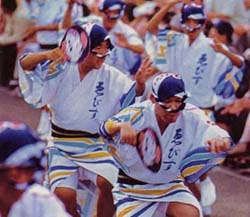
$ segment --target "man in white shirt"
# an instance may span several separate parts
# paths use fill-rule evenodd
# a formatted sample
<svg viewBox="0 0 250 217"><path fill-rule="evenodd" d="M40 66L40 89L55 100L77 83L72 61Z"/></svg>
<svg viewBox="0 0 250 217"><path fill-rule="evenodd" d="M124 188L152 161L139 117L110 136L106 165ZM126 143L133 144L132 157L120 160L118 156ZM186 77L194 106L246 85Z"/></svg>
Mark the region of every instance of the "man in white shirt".
<svg viewBox="0 0 250 217"><path fill-rule="evenodd" d="M68 211L75 217L83 215L82 210L78 210L77 201L77 194L79 170L84 170L91 174L94 183L99 190L99 197L97 207L97 216L106 217L111 217L114 209L111 189L117 178L117 169L112 157L106 150L104 143L100 137L98 131L99 124L105 119L125 106L134 102L136 96L142 95L144 88L144 83L151 64L147 59L139 69L135 82L130 79L117 69L105 63L105 59L109 54L113 47L107 32L104 28L97 24L87 23L83 29L79 26L72 27L67 31L61 47L50 51L38 53L29 54L23 57L20 61L22 67L19 78L22 93L27 103L39 108L45 104L49 104L52 111L52 138L54 146L49 149L50 156L49 173L51 189L63 200ZM68 57L69 52L73 54L72 58L73 62L64 62ZM68 50L67 56L62 50ZM84 51L79 57L79 52Z"/></svg>
<svg viewBox="0 0 250 217"><path fill-rule="evenodd" d="M156 76L153 82L150 100L135 104L126 108L108 119L101 125L100 130L102 136L106 138L110 148L109 150L117 161L121 171L119 175L118 182L113 190L113 194L117 207L117 216L160 217L164 216L195 217L202 216L201 209L199 203L195 197L188 189L186 183L193 183L204 173L218 164L225 156L225 151L230 149L231 140L227 132L212 123L200 109L193 105L186 103L187 95L185 91L184 83L179 74L165 73Z"/></svg>

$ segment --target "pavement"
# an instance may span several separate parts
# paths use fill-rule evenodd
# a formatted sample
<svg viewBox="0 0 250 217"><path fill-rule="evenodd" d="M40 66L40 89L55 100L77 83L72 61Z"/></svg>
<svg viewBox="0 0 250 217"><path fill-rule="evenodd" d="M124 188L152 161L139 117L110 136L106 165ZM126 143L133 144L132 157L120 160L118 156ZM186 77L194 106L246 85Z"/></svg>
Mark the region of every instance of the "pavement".
<svg viewBox="0 0 250 217"><path fill-rule="evenodd" d="M212 179L216 186L217 198L216 202L213 206L213 213L212 217L250 217L250 178L240 175L235 171L230 170L225 167L219 167L210 172L210 175Z"/></svg>
<svg viewBox="0 0 250 217"><path fill-rule="evenodd" d="M217 198L216 202L213 206L213 213L212 217L250 217L250 178L241 175L235 170L230 169L222 166L217 168L210 172L210 176L216 186L217 194ZM31 126L34 130L37 127L40 116L40 110L31 108L24 102L22 98L15 96L9 91L3 88L0 88L0 120L16 120L24 122Z"/></svg>
<svg viewBox="0 0 250 217"><path fill-rule="evenodd" d="M39 121L40 115L40 111L41 110L32 108L27 104L24 101L21 97L13 96L14 92L11 91L6 89L7 88L0 87L0 120L12 120L21 121L29 125L32 129L36 129L37 126Z"/></svg>

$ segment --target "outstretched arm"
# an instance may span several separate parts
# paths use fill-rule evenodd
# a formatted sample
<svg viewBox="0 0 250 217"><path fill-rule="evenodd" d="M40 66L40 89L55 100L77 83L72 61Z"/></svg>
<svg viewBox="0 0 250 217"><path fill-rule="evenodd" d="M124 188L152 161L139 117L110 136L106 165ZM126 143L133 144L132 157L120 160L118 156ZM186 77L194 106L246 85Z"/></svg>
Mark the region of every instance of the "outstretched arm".
<svg viewBox="0 0 250 217"><path fill-rule="evenodd" d="M75 2L75 0L67 0L68 6L65 12L62 22L62 29L66 29L73 25L73 21L71 16L73 7Z"/></svg>
<svg viewBox="0 0 250 217"><path fill-rule="evenodd" d="M59 24L57 23L53 24L51 24L40 26L32 26L26 30L25 34L24 32L23 40L25 40L29 39L29 38L34 36L34 34L35 34L39 31L57 31L59 28Z"/></svg>
<svg viewBox="0 0 250 217"><path fill-rule="evenodd" d="M238 114L244 110L250 110L250 99L243 97L245 98L238 99L231 104L225 107L221 112L221 114L228 114L226 113L233 114Z"/></svg>
<svg viewBox="0 0 250 217"><path fill-rule="evenodd" d="M169 0L161 10L152 17L152 18L148 23L147 27L146 27L148 32L149 32L154 35L157 35L158 31L158 26L159 24L162 20L165 15L169 10L169 9L175 5L180 2L184 2L181 0Z"/></svg>
<svg viewBox="0 0 250 217"><path fill-rule="evenodd" d="M231 140L229 138L225 137L221 138L217 138L209 139L207 142L208 146L209 144L208 151L214 153L219 153L224 151L228 151L231 147Z"/></svg>
<svg viewBox="0 0 250 217"><path fill-rule="evenodd" d="M114 33L116 37L117 40L116 44L117 46L125 48L130 50L136 53L142 54L144 52L144 48L143 45L139 44L135 45L136 44L130 44L128 40L123 33Z"/></svg>

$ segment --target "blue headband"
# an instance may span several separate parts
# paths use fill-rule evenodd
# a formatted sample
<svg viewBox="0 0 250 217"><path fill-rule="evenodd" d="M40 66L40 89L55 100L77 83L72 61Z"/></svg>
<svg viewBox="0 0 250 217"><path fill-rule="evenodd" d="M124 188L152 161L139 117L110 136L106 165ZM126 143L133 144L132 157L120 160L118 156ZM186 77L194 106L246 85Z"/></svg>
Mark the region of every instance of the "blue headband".
<svg viewBox="0 0 250 217"><path fill-rule="evenodd" d="M154 79L152 89L153 94L157 101L162 102L163 102L167 99L172 98L170 97L176 96L181 98L185 98L187 97L187 93L185 91L185 87L184 83L179 74L166 73L158 75Z"/></svg>

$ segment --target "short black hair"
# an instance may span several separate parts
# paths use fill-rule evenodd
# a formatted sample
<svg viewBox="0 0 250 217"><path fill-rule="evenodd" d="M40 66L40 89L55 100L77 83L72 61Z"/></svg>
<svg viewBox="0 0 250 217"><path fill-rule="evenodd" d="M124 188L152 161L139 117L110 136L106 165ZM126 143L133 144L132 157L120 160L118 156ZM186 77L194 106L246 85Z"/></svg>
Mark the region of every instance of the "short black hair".
<svg viewBox="0 0 250 217"><path fill-rule="evenodd" d="M234 29L230 22L222 20L220 20L218 21L214 23L213 22L213 27L217 30L220 35L225 35L227 39L228 42L231 43L232 43L233 39L232 38L234 31Z"/></svg>
<svg viewBox="0 0 250 217"><path fill-rule="evenodd" d="M17 4L16 0L2 0L1 2L1 6L4 11L7 12L13 13L16 9L17 8Z"/></svg>

